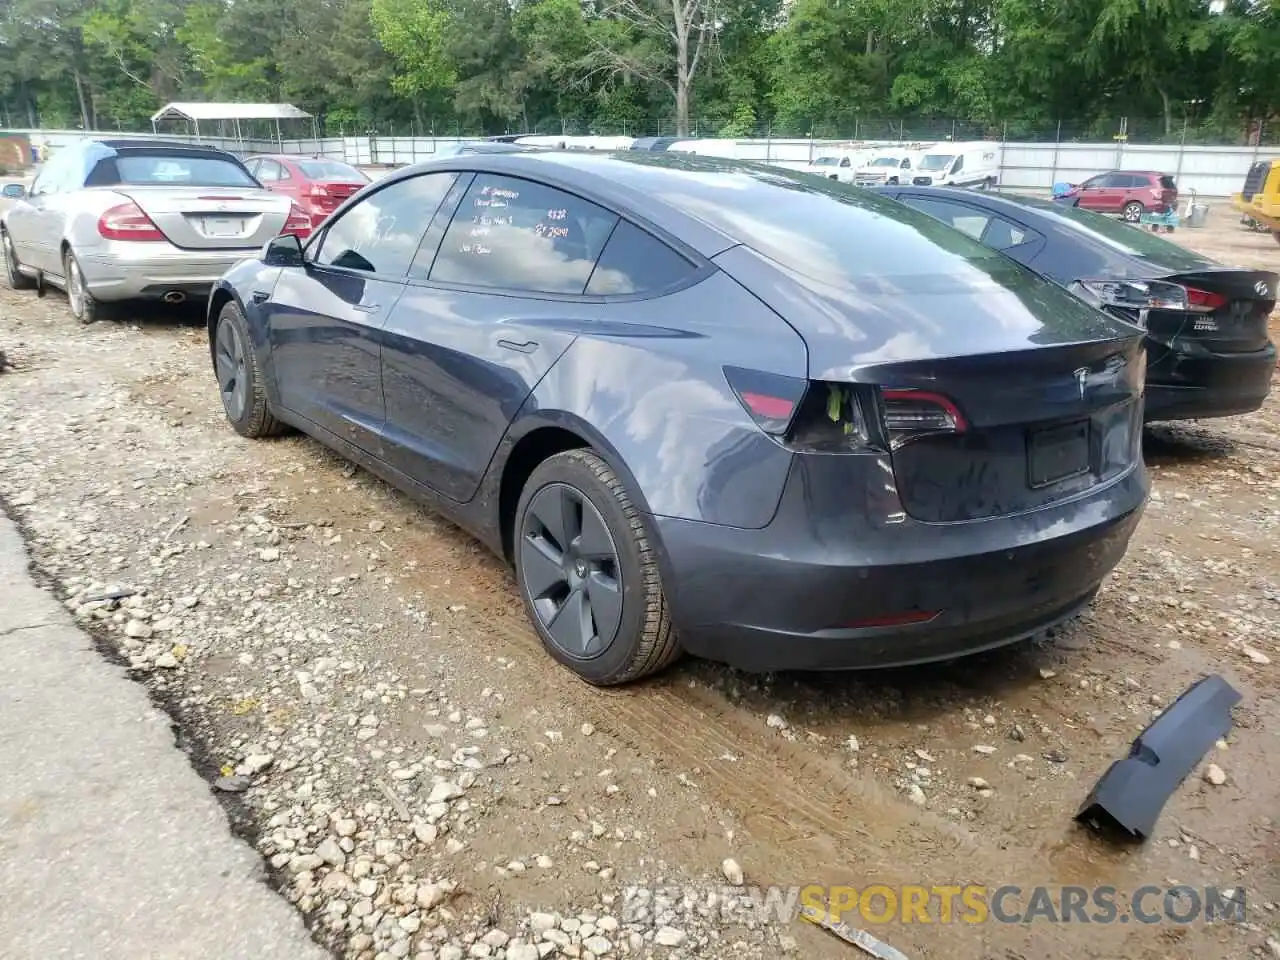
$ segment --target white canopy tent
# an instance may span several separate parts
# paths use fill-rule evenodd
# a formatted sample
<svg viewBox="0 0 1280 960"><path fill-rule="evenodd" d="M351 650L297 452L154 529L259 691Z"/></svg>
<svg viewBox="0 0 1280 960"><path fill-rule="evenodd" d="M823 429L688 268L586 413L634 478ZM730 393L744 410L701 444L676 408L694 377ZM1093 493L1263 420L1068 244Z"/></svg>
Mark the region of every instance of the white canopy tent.
<svg viewBox="0 0 1280 960"><path fill-rule="evenodd" d="M241 121L268 121L273 122L277 141L282 139L280 124L281 120L311 120L312 136L317 134L315 119L312 115L291 104L283 103L184 102L171 102L151 116L153 132L157 132L157 124L164 120L181 120L193 125L195 137L200 138L200 123L231 121L234 125L236 140L242 140Z"/></svg>

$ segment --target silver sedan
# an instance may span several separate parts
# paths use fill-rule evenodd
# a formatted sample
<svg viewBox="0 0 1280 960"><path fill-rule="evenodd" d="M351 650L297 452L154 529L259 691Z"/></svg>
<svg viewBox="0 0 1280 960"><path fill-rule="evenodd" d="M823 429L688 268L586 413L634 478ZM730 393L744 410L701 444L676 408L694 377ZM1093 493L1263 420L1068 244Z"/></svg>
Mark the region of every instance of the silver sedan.
<svg viewBox="0 0 1280 960"><path fill-rule="evenodd" d="M311 219L286 196L266 191L233 155L213 148L146 140L85 140L61 149L42 168L29 190L9 184L3 192L12 201L0 216L0 244L7 283L14 289L51 285L66 291L73 315L86 324L100 318L110 304L147 298L176 304L190 298L204 299L218 277L240 260L256 254L265 241L284 233L308 234Z"/></svg>

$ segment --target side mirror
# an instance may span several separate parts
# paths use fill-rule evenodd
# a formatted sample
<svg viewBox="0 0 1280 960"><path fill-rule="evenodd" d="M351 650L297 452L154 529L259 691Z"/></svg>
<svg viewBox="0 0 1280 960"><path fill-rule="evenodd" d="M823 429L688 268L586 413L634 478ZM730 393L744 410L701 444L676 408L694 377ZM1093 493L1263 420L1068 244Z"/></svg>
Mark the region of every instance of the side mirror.
<svg viewBox="0 0 1280 960"><path fill-rule="evenodd" d="M17 183L5 184L1 192L4 198L11 199L23 199L27 194L26 188L23 184Z"/></svg>
<svg viewBox="0 0 1280 960"><path fill-rule="evenodd" d="M303 248L300 240L295 234L284 234L267 241L262 250L261 259L264 265L278 267L298 267L304 264Z"/></svg>

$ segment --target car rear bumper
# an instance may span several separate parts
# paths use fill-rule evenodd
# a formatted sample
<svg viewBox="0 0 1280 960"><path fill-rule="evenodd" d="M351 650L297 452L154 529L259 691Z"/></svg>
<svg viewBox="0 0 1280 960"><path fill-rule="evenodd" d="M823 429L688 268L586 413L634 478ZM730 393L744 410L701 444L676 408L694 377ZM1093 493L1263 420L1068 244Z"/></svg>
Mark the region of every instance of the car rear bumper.
<svg viewBox="0 0 1280 960"><path fill-rule="evenodd" d="M95 298L102 301L159 298L172 291L180 292L191 298L206 296L216 281L233 266L256 253L252 248L221 251L185 251L164 243L111 243L97 250L78 253L87 288Z"/></svg>
<svg viewBox="0 0 1280 960"><path fill-rule="evenodd" d="M928 524L905 519L876 527L852 499L846 512L815 523L814 485L801 466L793 471L774 521L760 531L659 517L650 518L663 551L668 598L677 630L689 652L751 671L855 669L906 665L950 658L1014 642L1071 617L1090 601L1103 579L1124 554L1145 502L1148 478L1139 465L1118 480L1079 499L1027 514L972 523ZM905 615L937 612L928 622L903 623Z"/></svg>
<svg viewBox="0 0 1280 960"><path fill-rule="evenodd" d="M1147 422L1205 418L1243 414L1259 410L1269 394L1277 363L1277 352L1274 345L1268 345L1265 349L1246 353L1198 353L1194 355L1170 350L1148 367L1144 418ZM1160 347L1151 347L1150 352L1155 353Z"/></svg>

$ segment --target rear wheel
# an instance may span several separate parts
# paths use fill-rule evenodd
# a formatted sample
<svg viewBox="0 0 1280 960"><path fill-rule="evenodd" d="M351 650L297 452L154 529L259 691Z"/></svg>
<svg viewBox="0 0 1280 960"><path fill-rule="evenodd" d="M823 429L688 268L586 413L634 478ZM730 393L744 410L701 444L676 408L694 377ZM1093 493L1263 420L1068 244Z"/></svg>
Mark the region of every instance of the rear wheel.
<svg viewBox="0 0 1280 960"><path fill-rule="evenodd" d="M225 304L219 315L214 335L214 366L225 415L233 428L244 437L257 438L280 434L284 428L269 409L257 356L253 349L246 321L238 305L233 301Z"/></svg>
<svg viewBox="0 0 1280 960"><path fill-rule="evenodd" d="M90 324L107 318L107 312L103 305L95 299L85 284L84 276L74 252L68 249L64 256L64 275L69 306L73 316L83 324Z"/></svg>
<svg viewBox="0 0 1280 960"><path fill-rule="evenodd" d="M1124 205L1122 212L1122 216L1125 221L1131 223L1139 223L1144 211L1144 207L1142 203L1138 201L1130 201Z"/></svg>
<svg viewBox="0 0 1280 960"><path fill-rule="evenodd" d="M6 231L0 229L0 253L3 257L5 274L7 285L14 290L34 289L35 281L21 272L12 240Z"/></svg>
<svg viewBox="0 0 1280 960"><path fill-rule="evenodd" d="M664 668L678 657L682 649L669 619L655 555L639 515L619 478L599 456L588 450L572 450L550 457L536 468L526 484L516 512L514 557L517 579L530 618L549 655L591 684L603 686L628 682Z"/></svg>

